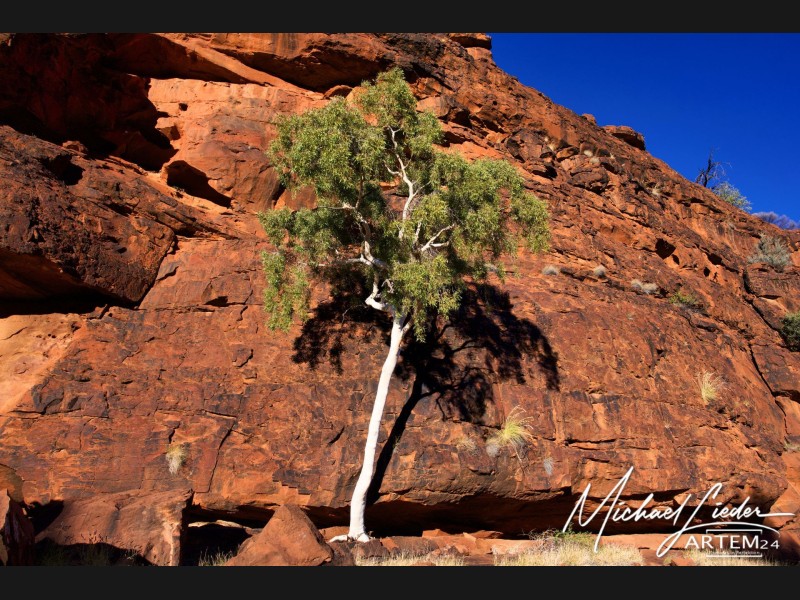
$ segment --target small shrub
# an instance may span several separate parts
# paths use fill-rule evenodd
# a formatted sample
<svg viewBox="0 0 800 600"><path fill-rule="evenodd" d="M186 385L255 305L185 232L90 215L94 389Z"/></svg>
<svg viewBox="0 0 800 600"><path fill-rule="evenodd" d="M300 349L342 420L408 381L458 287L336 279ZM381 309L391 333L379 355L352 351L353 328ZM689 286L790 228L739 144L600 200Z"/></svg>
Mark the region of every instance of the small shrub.
<svg viewBox="0 0 800 600"><path fill-rule="evenodd" d="M530 531L527 535L530 540L541 540L549 544L564 542L568 541L589 547L593 547L595 543L595 538L593 534L587 531L577 532L572 529L572 524L570 524L566 531L551 529L539 532L535 531Z"/></svg>
<svg viewBox="0 0 800 600"><path fill-rule="evenodd" d="M602 265L598 265L593 269L592 273L594 277L599 278L605 278L606 276L606 271L607 273L606 267Z"/></svg>
<svg viewBox="0 0 800 600"><path fill-rule="evenodd" d="M791 263L791 256L787 245L779 238L767 235L762 235L760 240L756 246L754 252L748 259L748 263L765 263L771 265L777 272L782 272L785 267Z"/></svg>
<svg viewBox="0 0 800 600"><path fill-rule="evenodd" d="M676 290L669 298L669 302L674 305L681 306L688 308L695 309L701 307L701 302L697 297L690 293L686 293L681 290Z"/></svg>
<svg viewBox="0 0 800 600"><path fill-rule="evenodd" d="M545 471L548 476L552 475L554 463L554 461L551 457L547 457L543 459L543 467Z"/></svg>
<svg viewBox="0 0 800 600"><path fill-rule="evenodd" d="M716 400L720 397L721 392L727 387L723 378L711 372L706 371L697 375L698 385L702 400L707 404Z"/></svg>
<svg viewBox="0 0 800 600"><path fill-rule="evenodd" d="M724 201L740 209L747 211L751 208L751 204L743 194L734 186L727 182L723 182L713 189L714 193Z"/></svg>
<svg viewBox="0 0 800 600"><path fill-rule="evenodd" d="M560 268L554 265L548 265L543 268L542 273L544 275L554 275L552 276L558 275L561 273Z"/></svg>
<svg viewBox="0 0 800 600"><path fill-rule="evenodd" d="M793 350L800 350L800 311L788 314L783 318L782 325L782 334L789 348Z"/></svg>
<svg viewBox="0 0 800 600"><path fill-rule="evenodd" d="M184 464L187 457L187 450L185 444L181 444L173 442L168 447L165 456L168 466L169 472L173 474L177 473Z"/></svg>
<svg viewBox="0 0 800 600"><path fill-rule="evenodd" d="M648 295L652 294L658 291L659 287L657 284L651 283L645 283L637 279L631 280L631 287L635 290Z"/></svg>
<svg viewBox="0 0 800 600"><path fill-rule="evenodd" d="M534 436L529 425L530 417L523 417L524 411L518 407L514 407L506 417L500 429L492 434L487 441L487 453L495 457L502 447L509 447L513 449L518 459L521 460L525 447L534 440Z"/></svg>

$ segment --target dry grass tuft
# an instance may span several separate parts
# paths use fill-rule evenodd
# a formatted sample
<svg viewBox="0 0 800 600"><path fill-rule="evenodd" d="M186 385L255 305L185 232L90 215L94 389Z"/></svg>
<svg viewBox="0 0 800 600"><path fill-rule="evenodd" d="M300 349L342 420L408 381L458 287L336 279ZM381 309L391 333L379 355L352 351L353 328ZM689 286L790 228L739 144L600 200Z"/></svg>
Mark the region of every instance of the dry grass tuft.
<svg viewBox="0 0 800 600"><path fill-rule="evenodd" d="M800 443L795 443L787 441L784 441L784 448L786 452L800 452Z"/></svg>
<svg viewBox="0 0 800 600"><path fill-rule="evenodd" d="M541 550L530 550L514 555L499 556L495 558L495 566L626 566L639 565L643 563L643 558L639 551L632 546L612 544L604 544L600 545L597 552L594 551L594 538L589 534L561 534L557 536L547 538L546 543Z"/></svg>
<svg viewBox="0 0 800 600"><path fill-rule="evenodd" d="M526 446L531 443L535 439L529 423L532 419L532 417L523 417L525 410L515 406L507 415L500 429L492 434L487 441L487 451L491 455L496 455L500 448L509 447L513 449L517 457L521 460Z"/></svg>
<svg viewBox="0 0 800 600"><path fill-rule="evenodd" d="M631 287L635 290L648 295L655 293L659 290L659 286L654 283L645 283L637 279L633 279L631 282Z"/></svg>
<svg viewBox="0 0 800 600"><path fill-rule="evenodd" d="M200 558L198 566L204 567L209 566L213 567L222 566L235 555L232 551L230 552L220 552L211 555L204 553Z"/></svg>
<svg viewBox="0 0 800 600"><path fill-rule="evenodd" d="M476 440L468 435L464 435L459 438L456 442L456 448L460 451L472 452L476 450L478 446Z"/></svg>
<svg viewBox="0 0 800 600"><path fill-rule="evenodd" d="M555 276L561 274L560 268L554 265L546 265L542 270L543 275Z"/></svg>
<svg viewBox="0 0 800 600"><path fill-rule="evenodd" d="M459 555L447 555L417 554L406 552L396 554L384 557L356 558L355 561L357 566L378 566L387 567L412 566L416 564L429 562L437 566L464 566L465 562L463 557Z"/></svg>
<svg viewBox="0 0 800 600"><path fill-rule="evenodd" d="M705 371L697 375L698 386L700 390L701 397L706 404L714 401L718 399L723 391L727 386L725 380L721 377L712 372Z"/></svg>
<svg viewBox="0 0 800 600"><path fill-rule="evenodd" d="M188 453L186 445L173 442L168 447L165 456L168 466L169 472L172 474L176 474L185 463Z"/></svg>

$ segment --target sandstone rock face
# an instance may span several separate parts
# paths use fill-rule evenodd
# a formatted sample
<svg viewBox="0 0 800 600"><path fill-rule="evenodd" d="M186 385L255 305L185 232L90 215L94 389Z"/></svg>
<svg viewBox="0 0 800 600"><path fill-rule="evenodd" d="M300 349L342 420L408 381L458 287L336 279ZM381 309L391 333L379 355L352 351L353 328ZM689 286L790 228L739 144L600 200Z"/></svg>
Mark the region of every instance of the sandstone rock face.
<svg viewBox="0 0 800 600"><path fill-rule="evenodd" d="M39 535L37 539L48 539L60 545L87 544L105 544L134 552L155 565L178 566L180 558L180 540L183 524L183 513L191 496L191 492L162 492L141 497L138 489L131 492L108 494L68 503L52 524Z"/></svg>
<svg viewBox="0 0 800 600"><path fill-rule="evenodd" d="M120 302L138 302L153 283L161 261L173 244L176 233L195 231L200 211L191 207L183 207L149 183L144 172L123 163L93 161L78 153L20 133L7 126L0 126L0 174L5 184L0 192L0 216L5 224L0 234L0 294L3 300L35 300L56 296L77 296L95 293ZM200 224L200 230L209 228Z"/></svg>
<svg viewBox="0 0 800 600"><path fill-rule="evenodd" d="M37 314L31 315L18 314L10 315L0 319L0 414L15 407L23 395L39 382L42 375L58 361L70 343L75 330L79 329L85 316L67 313L63 314L56 313L41 315ZM4 480L0 474L0 488Z"/></svg>
<svg viewBox="0 0 800 600"><path fill-rule="evenodd" d="M304 513L302 509L295 505L285 505L278 509L261 532L244 542L236 555L226 563L226 566L319 566L333 559L333 551L325 542L317 529Z"/></svg>
<svg viewBox="0 0 800 600"><path fill-rule="evenodd" d="M720 500L796 507L798 477L794 457L800 438L800 353L788 351L779 333L781 318L800 298L800 233L780 232L791 248L793 264L780 274L746 262L761 234L775 230L684 178L644 151L643 138L621 128L601 128L525 86L493 65L489 43L476 34L92 34L7 37L0 45L0 70L6 84L0 95L0 215L0 357L6 395L0 399L0 478L14 479L28 503L62 502L98 516L80 526L106 532L105 499L121 493L140 502L193 490L186 513L264 522L278 505L301 504L317 526L342 525L358 471L377 374L386 348L387 324L366 309L333 299L324 287L315 288L312 319L284 335L265 328L259 252L267 247L255 214L275 206L313 206L313 194L287 194L263 153L274 135L274 116L320 105L395 63L405 69L420 104L441 118L448 148L469 157L504 157L524 172L529 190L548 201L552 215L553 251L537 258L522 251L508 262L515 274L491 293L492 308L474 301L430 343L405 348L389 396L367 526L378 533L419 534L423 529L521 531L562 526L578 495L591 483L594 497L602 498L632 464L636 468L624 496L629 499L652 493L663 507L723 482ZM530 416L536 440L521 457L508 448L487 452L485 440L516 406ZM696 381L706 371L725 379L725 391L706 403ZM47 62L48 78L74 94L68 103L27 76ZM680 288L702 301L696 310L674 305L667 298ZM144 541L133 527L116 531L120 548ZM173 471L164 456L173 443L186 453ZM651 295L633 288L634 279L657 286ZM639 522L630 531L658 530L663 524ZM162 546L158 561L171 564L176 554ZM548 263L561 268L557 277L540 274ZM785 534L797 536L796 520Z"/></svg>

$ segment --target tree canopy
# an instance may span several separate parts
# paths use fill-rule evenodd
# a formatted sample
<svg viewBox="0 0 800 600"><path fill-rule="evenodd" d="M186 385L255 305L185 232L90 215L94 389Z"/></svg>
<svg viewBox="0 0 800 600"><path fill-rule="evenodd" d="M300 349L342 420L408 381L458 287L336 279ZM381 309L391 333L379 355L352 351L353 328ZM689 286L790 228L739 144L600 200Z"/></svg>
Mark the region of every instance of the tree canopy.
<svg viewBox="0 0 800 600"><path fill-rule="evenodd" d="M455 152L444 152L436 146L443 138L441 125L432 113L416 110L417 101L399 68L378 75L375 82L366 82L347 100L338 96L324 106L299 115L281 116L277 122L277 135L268 152L286 187L312 186L318 198L315 209L277 209L259 213L260 222L277 251L262 254L266 278L265 304L271 328L287 329L294 318L306 318L309 286L312 278L355 277L363 279L371 293L365 301L371 307L402 317L420 339L424 336L427 316L450 314L459 304L466 278L482 282L492 271L502 278L501 254L514 252L521 236L533 252L549 248L548 212L545 203L526 191L523 179L511 164L501 160L481 159L470 162ZM517 235L507 221L517 221Z"/></svg>

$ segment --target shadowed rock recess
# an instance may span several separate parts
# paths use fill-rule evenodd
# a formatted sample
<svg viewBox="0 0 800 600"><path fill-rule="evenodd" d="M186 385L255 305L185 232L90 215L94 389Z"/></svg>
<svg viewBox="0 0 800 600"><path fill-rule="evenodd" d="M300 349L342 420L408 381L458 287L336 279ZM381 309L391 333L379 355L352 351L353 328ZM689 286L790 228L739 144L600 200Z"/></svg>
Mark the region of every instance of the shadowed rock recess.
<svg viewBox="0 0 800 600"><path fill-rule="evenodd" d="M265 328L259 251L268 248L255 213L277 206L312 206L313 195L285 191L265 155L277 115L315 108L393 65L403 67L422 108L434 111L444 125L447 149L467 156L507 158L524 174L529 190L549 203L554 246L547 255L511 257L508 281L480 289L448 328L440 324L426 343L405 349L390 391L366 526L379 535L416 535L433 527L449 532L495 530L514 537L535 529L560 528L586 485L601 499L631 466L636 467L623 499L636 501L653 492L657 506L669 506L722 482L721 502L743 500L781 512L800 512L800 353L788 350L779 331L784 314L800 309L800 234L778 229L730 206L646 152L645 136L617 123L602 127L523 85L493 64L489 38L478 34L3 34L0 38L0 391L0 495L26 507L40 541L65 544L87 539L138 552L151 563L180 564L209 522L248 534L261 528L280 505L300 504L317 527L341 526L359 469L371 403L387 342L387 324L366 309L316 287L310 321L284 335ZM535 440L518 456L511 448L487 449L486 440L516 406L529 418ZM761 234L781 236L792 252L792 264L781 273L747 261ZM800 519L776 521L786 552L800 550ZM697 379L705 371L726 381L716 399L703 401ZM664 521L608 525L620 534L666 531ZM669 302L678 289L701 301L694 309ZM654 294L631 285L632 280L656 285ZM555 276L541 274L547 264L561 269Z"/></svg>

